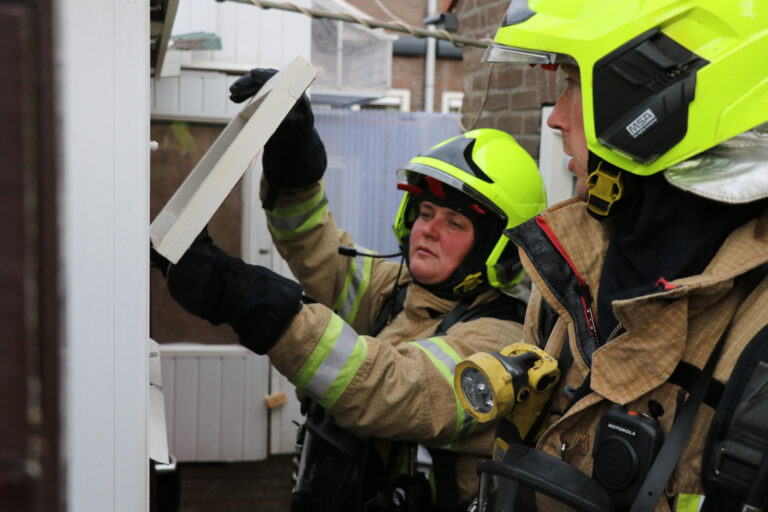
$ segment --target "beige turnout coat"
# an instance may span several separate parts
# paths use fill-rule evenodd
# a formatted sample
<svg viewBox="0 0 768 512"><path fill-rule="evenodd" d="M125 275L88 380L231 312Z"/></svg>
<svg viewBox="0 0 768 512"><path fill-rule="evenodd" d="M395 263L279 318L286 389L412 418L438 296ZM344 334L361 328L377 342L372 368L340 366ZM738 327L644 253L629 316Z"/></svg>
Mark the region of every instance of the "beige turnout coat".
<svg viewBox="0 0 768 512"><path fill-rule="evenodd" d="M517 228L512 240L521 248L524 266L534 285L524 327L524 341L542 346L556 357L568 342L574 361L563 382L578 388L591 368L591 392L572 406L563 417L552 413L537 447L550 454L560 457L588 475L592 473L592 449L596 424L611 402L629 406L633 411L648 412L648 399L656 399L666 411L660 419L667 433L675 415L679 387L666 381L681 360L702 368L729 321L733 323L714 375L720 382L726 382L743 348L768 321L768 279L763 280L744 300L733 280L768 261L768 211L735 231L728 237L702 274L659 284L656 293L613 303L616 318L628 331L594 350L588 326L588 306L597 319L597 302L582 301L577 292L578 274L590 288L592 297L597 297L599 278L608 241L609 222L598 222L587 213L583 202L573 198L547 210L540 217ZM694 428L666 491L679 510L690 510L681 503L704 493L700 476L703 447L713 412L705 403L699 410ZM557 320L547 339L538 339L542 297L556 313ZM552 410L563 411L566 399L556 394ZM662 499L656 510L668 510L667 500Z"/></svg>
<svg viewBox="0 0 768 512"><path fill-rule="evenodd" d="M514 322L487 317L453 325L444 336L434 336L439 324L457 303L439 298L415 284L409 285L403 311L376 337L367 335L393 288L399 265L386 260L338 255L339 245L355 246L349 234L338 229L329 211L321 182L307 188L281 192L276 207L267 213L269 227L276 245L307 294L319 303L305 305L268 355L276 368L327 410L340 425L360 436L417 442L458 451L457 478L461 499L473 496L476 491L475 458L491 453L493 429L478 427L460 405L453 388L453 369L458 361L478 351L496 351L521 338L522 326ZM476 298L475 305L498 298L499 292L490 289ZM400 282L410 282L406 268Z"/></svg>

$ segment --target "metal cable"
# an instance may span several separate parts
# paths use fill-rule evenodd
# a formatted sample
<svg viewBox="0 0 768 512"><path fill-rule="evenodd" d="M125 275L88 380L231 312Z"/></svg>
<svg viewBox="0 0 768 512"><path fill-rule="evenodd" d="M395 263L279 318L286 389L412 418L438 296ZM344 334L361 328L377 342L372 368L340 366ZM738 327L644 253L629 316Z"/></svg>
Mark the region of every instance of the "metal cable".
<svg viewBox="0 0 768 512"><path fill-rule="evenodd" d="M418 38L432 38L449 41L457 47L468 46L486 48L492 41L488 39L478 40L452 34L442 29L433 30L412 26L400 21L385 22L369 18L362 18L346 12L334 12L302 7L290 2L278 2L267 0L227 0L240 3L251 4L264 9L275 9L304 14L310 18L329 19L358 24L370 29L381 28L401 33L406 33Z"/></svg>

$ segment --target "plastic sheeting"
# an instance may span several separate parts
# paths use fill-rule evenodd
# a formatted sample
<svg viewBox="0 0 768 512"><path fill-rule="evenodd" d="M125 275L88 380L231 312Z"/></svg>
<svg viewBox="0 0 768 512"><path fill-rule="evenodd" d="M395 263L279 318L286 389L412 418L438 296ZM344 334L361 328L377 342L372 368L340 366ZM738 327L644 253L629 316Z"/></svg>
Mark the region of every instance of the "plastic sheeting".
<svg viewBox="0 0 768 512"><path fill-rule="evenodd" d="M375 31L362 26L328 19L312 19L312 47L311 62L321 70L313 86L315 93L320 92L362 93L367 91L369 97L381 97L390 86L392 63L392 42L395 37L380 31ZM363 17L367 15L346 3L333 0L312 0L312 7L323 10L348 12Z"/></svg>
<svg viewBox="0 0 768 512"><path fill-rule="evenodd" d="M396 188L397 178L395 173L413 157L445 139L462 133L455 115L414 112L358 110L315 110L315 126L325 144L328 156L328 167L325 177L326 193L338 226L352 234L357 244L382 253L392 253L398 250L392 227L403 193Z"/></svg>

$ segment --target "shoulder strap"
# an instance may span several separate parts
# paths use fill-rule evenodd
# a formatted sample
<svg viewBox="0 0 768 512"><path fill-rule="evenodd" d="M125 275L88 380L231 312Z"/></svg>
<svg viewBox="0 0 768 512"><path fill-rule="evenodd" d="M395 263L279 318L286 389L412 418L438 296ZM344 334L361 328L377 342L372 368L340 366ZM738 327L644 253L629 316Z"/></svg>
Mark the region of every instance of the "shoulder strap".
<svg viewBox="0 0 768 512"><path fill-rule="evenodd" d="M372 326L369 333L372 336L376 336L403 310L408 288L408 284L397 288L385 301L383 306L380 311L379 315Z"/></svg>
<svg viewBox="0 0 768 512"><path fill-rule="evenodd" d="M480 304L470 309L471 304L474 299L468 298L461 301L445 318L438 327L435 334L438 336L445 335L448 329L458 323L468 322L480 318L493 318L518 322L523 323L525 316L526 304L519 299L504 295L492 301Z"/></svg>
<svg viewBox="0 0 768 512"><path fill-rule="evenodd" d="M637 497L629 512L653 511L658 502L683 450L693 425L723 347L725 340L729 334L732 323L729 323L712 352L691 394L677 416L669 433L649 471L649 472L638 493Z"/></svg>

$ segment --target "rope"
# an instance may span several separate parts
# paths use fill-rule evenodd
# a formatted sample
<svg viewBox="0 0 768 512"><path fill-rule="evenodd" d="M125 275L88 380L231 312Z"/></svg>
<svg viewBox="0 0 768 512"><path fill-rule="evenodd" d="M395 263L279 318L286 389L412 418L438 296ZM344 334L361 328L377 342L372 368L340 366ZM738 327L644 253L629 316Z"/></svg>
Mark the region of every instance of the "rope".
<svg viewBox="0 0 768 512"><path fill-rule="evenodd" d="M493 41L486 39L478 40L452 34L443 29L433 30L413 26L399 21L385 22L369 18L362 18L346 12L333 12L301 7L291 2L277 2L266 0L228 0L240 3L251 4L263 9L275 9L299 13L314 19L329 19L358 24L370 29L381 28L401 33L406 33L418 38L432 38L448 41L457 47L466 46L485 48Z"/></svg>

